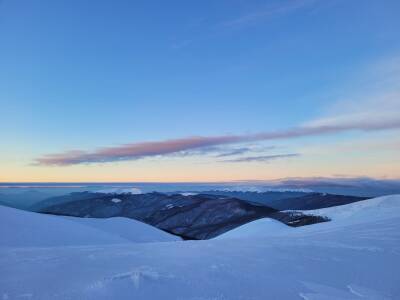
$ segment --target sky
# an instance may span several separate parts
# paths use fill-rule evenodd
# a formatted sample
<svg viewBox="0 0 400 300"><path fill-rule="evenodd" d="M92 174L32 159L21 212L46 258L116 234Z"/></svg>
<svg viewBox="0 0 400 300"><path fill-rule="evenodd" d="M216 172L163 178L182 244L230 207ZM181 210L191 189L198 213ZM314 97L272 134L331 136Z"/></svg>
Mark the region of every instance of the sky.
<svg viewBox="0 0 400 300"><path fill-rule="evenodd" d="M396 0L347 1L343 0L296 0L274 1L249 0L159 1L12 0L0 0L0 182L39 182L122 181L161 182L264 180L291 177L340 176L400 179L400 2Z"/></svg>

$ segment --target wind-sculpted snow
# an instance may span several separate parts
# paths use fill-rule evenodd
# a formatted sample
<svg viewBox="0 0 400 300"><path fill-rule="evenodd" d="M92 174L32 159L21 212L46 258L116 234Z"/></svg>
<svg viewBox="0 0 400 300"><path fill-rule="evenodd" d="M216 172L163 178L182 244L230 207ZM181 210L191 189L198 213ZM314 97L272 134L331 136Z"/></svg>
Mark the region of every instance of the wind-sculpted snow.
<svg viewBox="0 0 400 300"><path fill-rule="evenodd" d="M42 300L87 299L114 299L213 300L318 299L400 299L399 280L400 274L400 195L387 198L373 199L323 210L333 220L329 222L294 228L282 225L273 221L254 221L232 231L243 230L240 236L202 241L189 241L139 244L129 243L124 244L60 247L41 247L19 248L0 247L0 296L4 299L38 299ZM259 229L246 235L246 228L253 224ZM276 231L274 235L266 233L272 229Z"/></svg>
<svg viewBox="0 0 400 300"><path fill-rule="evenodd" d="M67 197L46 200L46 206L39 211L43 213L81 217L106 218L119 216L136 219L186 239L209 239L248 222L265 217L270 217L280 220L290 226L297 226L326 221L326 219L316 216L307 216L300 213L283 213L263 205L257 205L235 198L218 195L192 194L172 194L152 193L135 195L129 194L122 194L82 193L81 200L78 193L73 193L69 202Z"/></svg>

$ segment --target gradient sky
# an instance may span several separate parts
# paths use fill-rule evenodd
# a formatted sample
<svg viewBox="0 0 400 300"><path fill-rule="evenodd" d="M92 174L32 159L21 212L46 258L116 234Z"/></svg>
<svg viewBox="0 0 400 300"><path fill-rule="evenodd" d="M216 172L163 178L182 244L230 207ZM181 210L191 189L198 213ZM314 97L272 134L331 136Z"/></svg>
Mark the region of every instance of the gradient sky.
<svg viewBox="0 0 400 300"><path fill-rule="evenodd" d="M306 0L276 1L230 0L179 1L31 0L2 0L0 6L0 181L217 181L319 176L367 176L381 178L400 178L400 1L388 1Z"/></svg>

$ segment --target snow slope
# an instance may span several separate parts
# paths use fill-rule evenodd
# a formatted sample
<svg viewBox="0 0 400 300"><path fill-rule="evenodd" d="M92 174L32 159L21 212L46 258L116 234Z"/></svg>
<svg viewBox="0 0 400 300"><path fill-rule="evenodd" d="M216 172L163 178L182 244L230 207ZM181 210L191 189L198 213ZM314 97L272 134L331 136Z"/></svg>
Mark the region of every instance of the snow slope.
<svg viewBox="0 0 400 300"><path fill-rule="evenodd" d="M296 228L292 228L274 220L270 219L261 219L246 224L219 236L217 239L236 238L263 237L293 234L297 236L304 233L310 233L315 231L319 232L332 228L350 226L361 223L370 223L374 224L375 221L400 217L400 195L389 195L352 203L350 204L320 209L302 211L306 214L322 216L328 217L332 221Z"/></svg>
<svg viewBox="0 0 400 300"><path fill-rule="evenodd" d="M332 222L311 225L287 230L272 222L259 220L232 231L241 232L239 236L231 238L197 241L154 243L135 243L63 247L30 247L20 248L0 247L0 298L7 299L125 299L237 300L274 299L400 299L400 195L369 200L335 208L319 210L332 218ZM263 235L268 229L277 231L275 235Z"/></svg>
<svg viewBox="0 0 400 300"><path fill-rule="evenodd" d="M152 242L181 241L181 238L158 229L152 226L129 218L117 217L104 219L84 218L66 217L62 217L68 220L90 227L100 230L135 243Z"/></svg>
<svg viewBox="0 0 400 300"><path fill-rule="evenodd" d="M368 222L380 219L386 219L399 216L400 202L400 195L391 195L370 199L367 201L361 201L341 206L305 211L309 214L320 215L326 216L333 220L335 224L360 223Z"/></svg>
<svg viewBox="0 0 400 300"><path fill-rule="evenodd" d="M0 206L0 246L15 247L39 247L107 244L138 242L171 241L178 240L178 238L146 224L134 220L121 218L103 219L86 219L46 215Z"/></svg>
<svg viewBox="0 0 400 300"><path fill-rule="evenodd" d="M265 237L281 235L287 232L295 231L296 228L290 227L276 220L268 218L263 218L246 224L229 231L215 238L216 239L244 238L255 237Z"/></svg>

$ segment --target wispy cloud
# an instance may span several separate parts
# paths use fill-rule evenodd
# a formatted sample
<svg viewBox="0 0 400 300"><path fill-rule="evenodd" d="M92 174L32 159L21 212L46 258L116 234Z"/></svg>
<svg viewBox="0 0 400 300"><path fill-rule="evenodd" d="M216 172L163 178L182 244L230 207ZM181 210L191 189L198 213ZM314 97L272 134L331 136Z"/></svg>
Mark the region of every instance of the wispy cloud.
<svg viewBox="0 0 400 300"><path fill-rule="evenodd" d="M247 152L251 151L251 149L247 148L239 148L229 151L225 152L215 155L215 157L226 157L238 155L241 155Z"/></svg>
<svg viewBox="0 0 400 300"><path fill-rule="evenodd" d="M214 156L218 158L227 157L241 155L242 155L249 152L257 152L269 150L276 148L275 146L267 146L269 147L264 147L261 149L256 149L248 147L245 147L228 150L222 151L220 149L220 153Z"/></svg>
<svg viewBox="0 0 400 300"><path fill-rule="evenodd" d="M270 3L266 5L254 7L246 12L238 13L237 17L232 17L231 19L221 20L216 23L208 22L206 18L196 20L189 26L187 26L188 34L188 38L176 41L171 44L171 48L177 50L184 48L198 42L221 37L221 33L228 29L229 33L233 29L247 26L276 17L283 17L302 9L310 8L310 10L320 7L315 4L319 3L323 3L323 1L317 0L289 0L281 1L279 0L274 3ZM193 31L193 28L201 28L201 30Z"/></svg>
<svg viewBox="0 0 400 300"><path fill-rule="evenodd" d="M243 135L228 135L208 137L197 136L178 139L127 144L120 146L102 148L89 152L79 150L55 154L50 154L39 157L35 162L40 165L57 165L61 166L85 163L113 162L117 161L132 160L148 157L172 154L182 151L187 151L207 147L248 142L287 139L291 139L308 136L314 136L344 132L349 131L372 131L393 129L400 128L400 115L394 115L389 118L366 119L346 120L346 122L329 122L328 124L308 125L285 130L274 131Z"/></svg>
<svg viewBox="0 0 400 300"><path fill-rule="evenodd" d="M351 127L356 124L360 128L368 129L369 126L372 129L378 129L381 125L383 129L390 126L390 122L394 127L398 123L400 107L400 91L390 91L385 93L377 92L371 92L371 95L367 96L364 95L355 97L351 100L346 99L335 103L335 106L330 108L330 113L323 117L319 118L305 124L312 127L329 126L335 126L340 123L343 127Z"/></svg>
<svg viewBox="0 0 400 300"><path fill-rule="evenodd" d="M220 162L231 162L235 163L244 162L268 162L274 160L280 159L289 158L300 156L301 155L297 153L294 153L290 154L283 154L271 155L255 156L243 157L234 159L224 160Z"/></svg>
<svg viewBox="0 0 400 300"><path fill-rule="evenodd" d="M256 11L250 12L228 21L224 22L223 25L228 26L241 26L250 24L258 21L267 19L273 17L287 14L293 12L311 5L316 3L316 0L291 0L289 1L280 1L273 5L269 5L260 9Z"/></svg>
<svg viewBox="0 0 400 300"><path fill-rule="evenodd" d="M209 155L215 157L225 157L238 155L243 154L247 152L256 152L261 150L259 149L255 149L252 147L242 147L238 148L226 146L223 147L219 146L207 146L199 148L186 150L178 152L173 154L175 156L187 157L188 156L200 156ZM273 145L268 147L263 147L262 149L263 151L275 148Z"/></svg>

